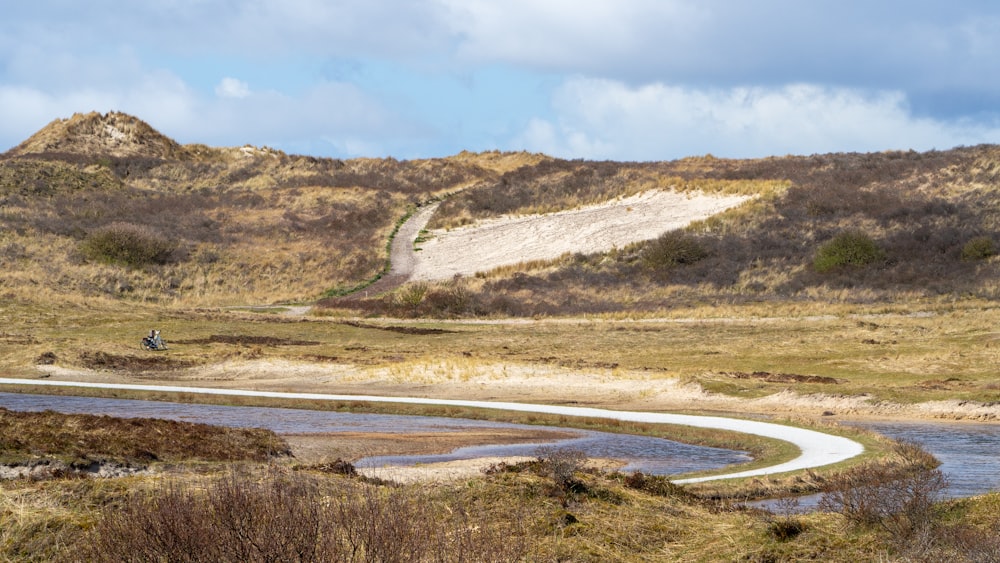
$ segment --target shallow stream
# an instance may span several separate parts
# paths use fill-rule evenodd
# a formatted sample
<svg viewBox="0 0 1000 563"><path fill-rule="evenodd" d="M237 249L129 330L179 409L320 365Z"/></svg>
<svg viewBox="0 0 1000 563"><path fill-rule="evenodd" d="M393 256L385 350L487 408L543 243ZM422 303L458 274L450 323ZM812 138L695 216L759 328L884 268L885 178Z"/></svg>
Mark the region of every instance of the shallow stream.
<svg viewBox="0 0 1000 563"><path fill-rule="evenodd" d="M82 397L0 393L0 407L18 411L52 410L65 413L82 413L126 417L161 418L236 427L263 427L280 434L353 432L417 433L424 432L455 432L476 428L518 428L567 430L562 428L531 426L479 420L413 416L331 412L280 408L244 407ZM437 455L376 457L359 460L355 465L373 467L392 465L406 465L490 456L534 456L544 447L570 448L584 452L588 457L615 458L628 463L622 470L629 472L640 471L651 474L670 475L718 468L751 460L745 452L689 445L658 438L578 430L571 430L578 437L544 444L520 444L464 447L447 454Z"/></svg>
<svg viewBox="0 0 1000 563"><path fill-rule="evenodd" d="M59 412L101 414L122 417L153 417L238 427L263 427L280 434L352 432L444 432L478 428L540 428L498 422L451 418L331 412L276 408L223 406L134 400L0 393L0 407L22 411L54 410ZM617 458L626 462L623 472L640 471L651 474L670 475L717 468L750 460L744 452L693 446L656 438L576 430L577 437L549 444L523 444L465 447L447 454L428 456L386 456L359 460L358 466L408 465L489 456L537 455L542 447L570 448L582 451L589 457ZM945 494L951 497L969 496L1000 489L1000 425L942 422L916 422L908 423L856 422L851 424L873 430L894 438L915 442L937 457L950 484ZM802 498L803 508L815 502L815 498Z"/></svg>

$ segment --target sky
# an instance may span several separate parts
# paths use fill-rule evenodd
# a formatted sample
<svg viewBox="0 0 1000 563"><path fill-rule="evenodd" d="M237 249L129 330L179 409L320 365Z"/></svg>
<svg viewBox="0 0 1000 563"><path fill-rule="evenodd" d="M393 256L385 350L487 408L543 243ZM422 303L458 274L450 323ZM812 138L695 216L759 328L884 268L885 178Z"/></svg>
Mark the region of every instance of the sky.
<svg viewBox="0 0 1000 563"><path fill-rule="evenodd" d="M1000 3L990 0L337 0L5 0L0 15L0 152L15 146L53 120L92 110L129 112L178 142L226 146L268 146L296 154L341 158L364 157L425 158L491 150L539 152L562 158L629 161L657 161L709 154L729 158L895 150L943 150L962 145L1000 142Z"/></svg>

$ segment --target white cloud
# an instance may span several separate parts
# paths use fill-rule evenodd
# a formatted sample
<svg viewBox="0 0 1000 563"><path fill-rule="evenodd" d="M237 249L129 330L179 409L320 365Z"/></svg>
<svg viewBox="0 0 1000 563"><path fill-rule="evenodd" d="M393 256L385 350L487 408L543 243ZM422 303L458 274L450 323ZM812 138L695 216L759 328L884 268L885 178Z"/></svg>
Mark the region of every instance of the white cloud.
<svg viewBox="0 0 1000 563"><path fill-rule="evenodd" d="M641 57L644 61L669 55L669 47L688 37L691 30L707 21L707 15L699 4L685 0L593 0L585 2L574 0L508 0L504 2L489 0L440 0L448 9L452 34L459 38L458 50L461 57L474 61L497 61L534 66L575 69L606 67L610 65L629 65L629 58Z"/></svg>
<svg viewBox="0 0 1000 563"><path fill-rule="evenodd" d="M231 77L226 77L216 86L215 91L216 95L222 98L245 98L249 96L251 92L247 83Z"/></svg>
<svg viewBox="0 0 1000 563"><path fill-rule="evenodd" d="M54 119L68 117L77 112L98 111L124 111L146 121L158 130L182 143L203 143L214 146L266 145L298 152L329 154L332 148L339 154L347 156L385 156L402 146L418 144L424 131L412 121L389 110L355 86L346 83L326 82L318 83L295 95L272 91L252 92L238 80L224 79L216 90L216 96L198 94L177 77L162 71L150 71L123 84L105 84L104 88L61 91L0 85L0 153L16 145Z"/></svg>
<svg viewBox="0 0 1000 563"><path fill-rule="evenodd" d="M1000 123L973 123L913 117L903 93L891 91L869 92L804 84L795 84L772 88L695 89L655 83L635 88L613 80L577 78L566 81L553 96L554 119L534 119L513 144L527 149L570 158L662 160L709 153L722 157L759 157L773 155L899 149L929 150L1000 140Z"/></svg>

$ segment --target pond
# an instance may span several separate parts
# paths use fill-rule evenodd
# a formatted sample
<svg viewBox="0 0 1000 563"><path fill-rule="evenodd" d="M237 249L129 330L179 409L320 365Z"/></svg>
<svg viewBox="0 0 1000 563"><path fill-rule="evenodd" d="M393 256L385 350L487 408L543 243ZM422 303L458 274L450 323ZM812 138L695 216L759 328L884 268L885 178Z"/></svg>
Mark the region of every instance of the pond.
<svg viewBox="0 0 1000 563"><path fill-rule="evenodd" d="M852 425L869 429L893 438L919 444L941 462L940 469L948 479L949 485L945 492L947 497L965 497L1000 489L1000 425L952 422L895 422L891 423L875 422L853 422Z"/></svg>

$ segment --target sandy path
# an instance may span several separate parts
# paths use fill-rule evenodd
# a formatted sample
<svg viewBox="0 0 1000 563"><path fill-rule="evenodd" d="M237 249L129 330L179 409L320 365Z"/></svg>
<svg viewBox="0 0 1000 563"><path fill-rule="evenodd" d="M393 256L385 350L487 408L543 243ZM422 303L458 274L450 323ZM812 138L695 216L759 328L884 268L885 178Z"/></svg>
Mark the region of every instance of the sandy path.
<svg viewBox="0 0 1000 563"><path fill-rule="evenodd" d="M374 283L357 292L341 297L339 301L350 301L356 299L362 299L388 292L404 284L411 278L416 266L416 257L414 249L414 242L426 225L440 204L439 202L419 208L400 226L393 239L389 250L390 268L386 274Z"/></svg>
<svg viewBox="0 0 1000 563"><path fill-rule="evenodd" d="M601 204L568 211L535 216L505 217L481 221L476 224L451 230L434 230L429 233L431 238L420 245L422 250L416 253L411 280L430 280L447 279L459 274L466 276L498 267L533 260L554 259L568 252L593 253L620 248L632 243L652 239L665 232L684 227L695 221L704 219L747 201L747 196L714 196L663 191L651 191Z"/></svg>
<svg viewBox="0 0 1000 563"><path fill-rule="evenodd" d="M840 462L861 454L864 450L862 445L849 439L812 430L758 421L718 417L630 411L618 411L594 408L499 402L356 395L338 395L314 393L295 393L212 388L31 380L0 378L0 384L21 385L35 385L167 392L333 401L361 401L485 408L524 412L530 412L577 417L589 417L638 422L685 425L695 427L729 430L787 441L798 447L801 453L793 460L773 466L707 477L675 481L680 484L732 478L768 475L819 467Z"/></svg>

